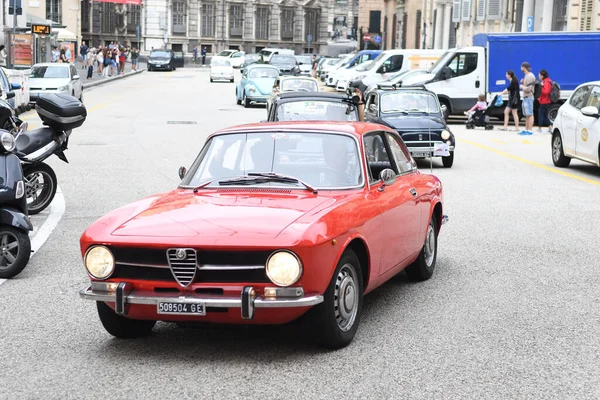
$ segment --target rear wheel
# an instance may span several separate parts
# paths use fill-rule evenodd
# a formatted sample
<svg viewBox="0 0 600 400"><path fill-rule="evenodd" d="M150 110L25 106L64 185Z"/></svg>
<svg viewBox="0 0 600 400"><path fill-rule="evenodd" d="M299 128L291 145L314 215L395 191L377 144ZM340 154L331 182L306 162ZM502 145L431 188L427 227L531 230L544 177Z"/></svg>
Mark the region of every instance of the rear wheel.
<svg viewBox="0 0 600 400"><path fill-rule="evenodd" d="M31 245L29 235L23 231L7 225L0 225L0 278L6 279L11 278L19 274L25 267L29 260L31 252Z"/></svg>
<svg viewBox="0 0 600 400"><path fill-rule="evenodd" d="M157 321L135 320L120 316L115 313L116 312L103 302L98 301L97 306L98 314L102 324L108 333L118 338L122 338L126 339L131 338L136 338L148 336L151 332Z"/></svg>
<svg viewBox="0 0 600 400"><path fill-rule="evenodd" d="M421 252L415 262L406 268L405 272L410 280L415 281L423 281L428 279L432 276L437 258L437 237L438 233L435 219L433 215L428 226L424 244Z"/></svg>
<svg viewBox="0 0 600 400"><path fill-rule="evenodd" d="M454 158L454 151L451 151L449 156L443 157L442 158L443 167L448 168L452 167Z"/></svg>
<svg viewBox="0 0 600 400"><path fill-rule="evenodd" d="M557 118L559 107L560 109L560 105L556 104L555 104L551 106L548 111L548 118L552 126L553 124L554 126L555 119Z"/></svg>
<svg viewBox="0 0 600 400"><path fill-rule="evenodd" d="M57 187L57 178L52 168L46 164L42 163L31 167L25 168L24 173L25 179L24 177L29 214L32 215L38 214L50 205L56 193Z"/></svg>
<svg viewBox="0 0 600 400"><path fill-rule="evenodd" d="M572 158L565 156L563 148L562 139L560 134L558 131L553 134L552 143L552 159L555 166L561 168L568 167Z"/></svg>

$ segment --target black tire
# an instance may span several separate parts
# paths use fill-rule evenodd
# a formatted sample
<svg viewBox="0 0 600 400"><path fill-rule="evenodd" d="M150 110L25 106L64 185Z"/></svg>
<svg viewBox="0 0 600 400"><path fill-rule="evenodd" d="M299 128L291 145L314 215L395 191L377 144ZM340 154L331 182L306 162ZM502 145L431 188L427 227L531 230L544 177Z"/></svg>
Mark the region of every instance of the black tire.
<svg viewBox="0 0 600 400"><path fill-rule="evenodd" d="M215 81L211 78L210 77L210 82L212 83Z"/></svg>
<svg viewBox="0 0 600 400"><path fill-rule="evenodd" d="M404 270L411 281L418 282L428 280L432 275L434 271L437 258L437 235L438 237L437 224L433 215L428 226L424 245L417 259L409 266Z"/></svg>
<svg viewBox="0 0 600 400"><path fill-rule="evenodd" d="M26 167L24 170L24 176L26 193L28 204L28 210L30 215L34 215L39 213L49 206L55 196L57 188L57 178L52 168L43 162L34 166ZM43 183L40 183L39 177L43 177Z"/></svg>
<svg viewBox="0 0 600 400"><path fill-rule="evenodd" d="M359 259L353 251L348 248L340 259L324 296L324 301L312 309L312 326L316 328L316 340L324 347L331 349L340 349L350 344L354 337L359 325L363 304L363 279ZM347 295L342 299L339 294L345 291Z"/></svg>
<svg viewBox="0 0 600 400"><path fill-rule="evenodd" d="M447 168L451 168L453 164L454 156L454 151L450 151L450 156L442 157L442 162L444 167Z"/></svg>
<svg viewBox="0 0 600 400"><path fill-rule="evenodd" d="M474 129L475 127L475 125L470 123L469 123L467 124L466 125L466 129Z"/></svg>
<svg viewBox="0 0 600 400"><path fill-rule="evenodd" d="M234 83L234 79L230 79L230 83Z"/></svg>
<svg viewBox="0 0 600 400"><path fill-rule="evenodd" d="M131 319L117 315L110 307L103 302L98 301L97 304L98 315L102 324L108 333L118 338L127 339L138 338L148 336L151 332L157 321L137 320Z"/></svg>
<svg viewBox="0 0 600 400"><path fill-rule="evenodd" d="M485 130L492 130L494 129L494 125L490 124L486 124L485 126Z"/></svg>
<svg viewBox="0 0 600 400"><path fill-rule="evenodd" d="M83 90L82 90L80 95L79 100L82 104L83 102Z"/></svg>
<svg viewBox="0 0 600 400"><path fill-rule="evenodd" d="M237 105L241 105L242 103L242 102L238 97L238 91L236 87L236 103Z"/></svg>
<svg viewBox="0 0 600 400"><path fill-rule="evenodd" d="M247 98L246 94L244 93L243 99L242 102L245 108L249 108L251 104L250 105L250 101Z"/></svg>
<svg viewBox="0 0 600 400"><path fill-rule="evenodd" d="M4 279L11 278L21 273L28 263L31 253L31 245L28 233L8 225L0 225L0 278Z"/></svg>
<svg viewBox="0 0 600 400"><path fill-rule="evenodd" d="M552 155L552 159L555 166L560 168L564 168L568 167L571 161L570 157L565 156L563 148L562 139L560 134L557 130L553 135L551 143Z"/></svg>

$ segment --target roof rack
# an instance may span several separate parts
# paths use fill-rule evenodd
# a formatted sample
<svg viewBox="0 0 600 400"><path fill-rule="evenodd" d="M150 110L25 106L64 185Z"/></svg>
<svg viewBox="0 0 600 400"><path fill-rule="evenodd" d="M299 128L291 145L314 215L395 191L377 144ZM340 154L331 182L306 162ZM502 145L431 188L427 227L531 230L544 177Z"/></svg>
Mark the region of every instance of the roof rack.
<svg viewBox="0 0 600 400"><path fill-rule="evenodd" d="M423 85L415 85L403 86L401 81L399 84L391 84L383 82L384 83L381 83L377 84L378 89L385 90L392 90L413 89L418 89L427 90L427 88Z"/></svg>

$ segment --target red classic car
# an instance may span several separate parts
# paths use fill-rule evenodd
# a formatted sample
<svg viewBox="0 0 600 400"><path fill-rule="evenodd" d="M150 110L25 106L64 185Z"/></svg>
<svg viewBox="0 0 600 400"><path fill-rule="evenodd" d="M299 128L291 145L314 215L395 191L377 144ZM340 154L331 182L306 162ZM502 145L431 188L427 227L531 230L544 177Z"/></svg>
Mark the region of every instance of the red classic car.
<svg viewBox="0 0 600 400"><path fill-rule="evenodd" d="M447 219L442 210L442 185L435 176L420 173L399 135L389 128L370 123L307 122L281 122L243 125L222 130L210 136L189 170L180 168L181 183L177 189L141 200L109 213L91 225L81 237L81 252L92 285L80 292L83 298L96 301L100 319L107 331L116 337L131 338L149 334L157 321L274 324L287 323L308 312L320 343L331 348L340 348L352 342L360 320L364 295L404 270L410 279L417 281L428 279L433 273L437 255L437 239L441 226Z"/></svg>

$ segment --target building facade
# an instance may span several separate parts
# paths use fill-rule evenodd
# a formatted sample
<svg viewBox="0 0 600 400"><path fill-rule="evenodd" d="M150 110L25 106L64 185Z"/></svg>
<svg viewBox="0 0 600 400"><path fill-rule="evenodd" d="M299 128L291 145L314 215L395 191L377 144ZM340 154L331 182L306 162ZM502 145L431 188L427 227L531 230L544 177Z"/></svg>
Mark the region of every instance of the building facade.
<svg viewBox="0 0 600 400"><path fill-rule="evenodd" d="M394 0L359 0L358 11L359 41L361 44L361 48L374 49L392 49L397 47L396 32L397 20L396 5ZM367 34L370 39L366 43L363 39Z"/></svg>

